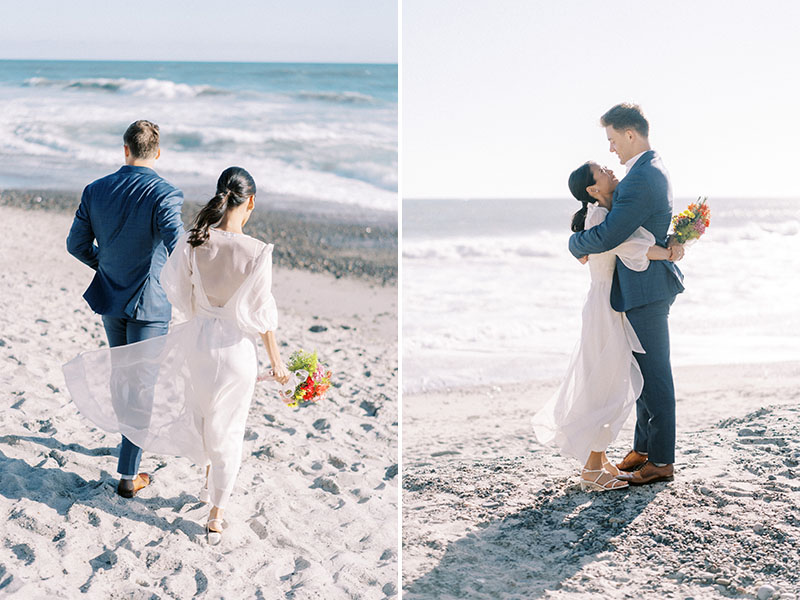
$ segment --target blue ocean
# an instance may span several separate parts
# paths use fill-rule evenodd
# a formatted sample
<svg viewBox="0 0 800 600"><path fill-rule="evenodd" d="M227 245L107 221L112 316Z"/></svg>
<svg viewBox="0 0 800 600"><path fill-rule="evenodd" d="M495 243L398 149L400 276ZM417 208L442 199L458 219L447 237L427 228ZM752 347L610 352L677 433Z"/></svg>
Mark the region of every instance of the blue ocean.
<svg viewBox="0 0 800 600"><path fill-rule="evenodd" d="M397 65L82 61L0 61L0 188L21 188L79 190L88 182L115 169L123 162L122 135L128 124L143 117L159 124L162 135L162 155L155 165L160 174L186 189L197 190L200 198L212 191L218 174L229 165L245 166L254 176L261 191L303 206L297 199L393 212L397 210L398 76Z"/></svg>
<svg viewBox="0 0 800 600"><path fill-rule="evenodd" d="M403 387L406 392L475 385L491 385L555 377L563 374L581 330L581 310L589 285L589 271L572 257L567 248L572 214L581 205L567 198L530 200L404 200L402 205ZM800 201L793 199L731 199L710 197L711 225L704 236L687 248L685 258L677 264L685 275L685 289L672 306L670 320L673 366L800 361L800 313L795 309L800 292ZM675 199L674 212L682 211L694 198Z"/></svg>

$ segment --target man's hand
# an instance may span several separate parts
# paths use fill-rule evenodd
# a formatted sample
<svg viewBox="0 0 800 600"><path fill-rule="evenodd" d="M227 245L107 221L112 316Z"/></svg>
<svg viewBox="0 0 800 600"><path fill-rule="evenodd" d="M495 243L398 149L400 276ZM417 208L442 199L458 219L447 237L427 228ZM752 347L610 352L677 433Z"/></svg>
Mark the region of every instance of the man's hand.
<svg viewBox="0 0 800 600"><path fill-rule="evenodd" d="M669 246L670 253L669 260L673 262L677 262L683 258L685 251L684 245L676 242L676 243Z"/></svg>
<svg viewBox="0 0 800 600"><path fill-rule="evenodd" d="M581 264L586 264L588 261L588 255L584 256L583 256L577 259Z"/></svg>

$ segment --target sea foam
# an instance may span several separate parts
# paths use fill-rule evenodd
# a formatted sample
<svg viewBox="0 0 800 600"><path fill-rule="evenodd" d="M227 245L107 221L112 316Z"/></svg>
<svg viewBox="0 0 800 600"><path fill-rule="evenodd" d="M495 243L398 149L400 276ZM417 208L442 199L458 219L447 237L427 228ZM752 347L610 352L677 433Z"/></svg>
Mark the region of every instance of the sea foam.
<svg viewBox="0 0 800 600"><path fill-rule="evenodd" d="M561 377L580 334L582 306L589 287L589 271L568 253L569 228L556 225L568 222L570 203L553 200L518 204L486 203L491 210L480 210L473 206L450 212L433 203L404 205L403 280L403 388L406 393L469 385L501 385L508 382ZM800 239L800 208L793 201L715 201L711 198L712 222L705 236L686 249L686 256L678 265L684 274L685 292L677 296L670 315L673 366L729 364L800 360L800 314L794 308L794 299L800 296L800 257L795 250ZM528 232L480 234L476 231L495 231L489 215L515 213L523 231L527 224ZM423 222L430 233L423 235L412 224Z"/></svg>
<svg viewBox="0 0 800 600"><path fill-rule="evenodd" d="M38 188L78 189L122 163L121 135L132 120L145 117L160 124L162 155L156 165L157 171L181 187L213 189L219 171L234 163L250 170L263 193L395 212L397 205L397 70L395 65L307 65L255 63L142 63L71 61L3 61L0 76L0 136L0 184Z"/></svg>
<svg viewBox="0 0 800 600"><path fill-rule="evenodd" d="M190 85L167 80L148 78L139 80L122 78L111 79L107 78L96 78L65 80L56 80L39 77L33 77L24 81L25 85L31 87L53 87L68 90L83 91L101 91L168 99L194 97L202 95L215 95L229 93L224 90L207 85Z"/></svg>

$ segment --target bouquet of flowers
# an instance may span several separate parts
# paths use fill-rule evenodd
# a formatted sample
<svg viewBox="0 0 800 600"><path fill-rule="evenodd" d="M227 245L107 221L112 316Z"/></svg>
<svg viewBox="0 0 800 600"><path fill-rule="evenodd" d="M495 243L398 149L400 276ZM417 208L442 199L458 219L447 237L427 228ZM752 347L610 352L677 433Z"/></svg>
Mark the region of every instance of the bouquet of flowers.
<svg viewBox="0 0 800 600"><path fill-rule="evenodd" d="M689 241L697 239L702 235L710 224L710 210L706 202L707 198L701 196L698 201L689 205L688 208L679 214L674 216L672 220L673 230L673 237L679 243L683 244Z"/></svg>
<svg viewBox="0 0 800 600"><path fill-rule="evenodd" d="M323 399L330 386L331 371L325 369L318 357L317 351L307 352L301 349L292 353L287 364L287 368L291 373L289 382L281 387L279 394L282 400L290 407L295 407L301 404L308 404ZM275 381L272 373L258 377L258 381Z"/></svg>

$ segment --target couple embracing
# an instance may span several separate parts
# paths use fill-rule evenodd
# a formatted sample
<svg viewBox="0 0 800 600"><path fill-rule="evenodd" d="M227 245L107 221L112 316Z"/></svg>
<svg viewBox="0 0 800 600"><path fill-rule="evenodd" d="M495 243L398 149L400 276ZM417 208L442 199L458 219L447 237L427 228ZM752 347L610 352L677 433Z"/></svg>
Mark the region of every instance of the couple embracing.
<svg viewBox="0 0 800 600"><path fill-rule="evenodd" d="M160 131L156 124L142 119L130 125L123 136L125 163L119 170L90 184L84 191L67 240L67 251L97 272L84 296L95 313L101 314L109 348L83 353L64 366L65 379L73 400L82 414L103 430L123 434L117 467L120 478L116 493L129 499L152 482L148 474L138 472L142 449L159 453L186 456L205 469L205 485L198 495L201 501L212 503L207 527L209 542L218 544L224 526L223 511L230 497L241 462L245 424L257 374L257 339L263 339L277 381L285 383L290 377L280 357L274 331L277 325L277 309L271 292L272 246L244 234L242 229L254 208L256 188L253 178L242 168L230 167L220 175L215 195L199 212L189 233L184 231L181 216L183 193L154 172L154 163L160 156ZM186 322L169 328L173 306Z"/></svg>
<svg viewBox="0 0 800 600"><path fill-rule="evenodd" d="M556 443L562 452L582 462L581 488L605 491L672 480L675 449L675 396L670 361L668 314L677 294L683 292L683 277L675 262L683 258L684 248L667 235L672 216L672 188L661 158L650 147L648 122L637 104L617 104L600 118L611 147L628 171L620 183L610 170L588 161L569 176L570 193L583 205L573 218L569 252L590 267L591 284L583 310L581 338L569 363L567 374L558 391L533 418L534 431L540 443ZM605 450L616 437L635 403L636 423L633 446L620 463L611 464Z"/></svg>

